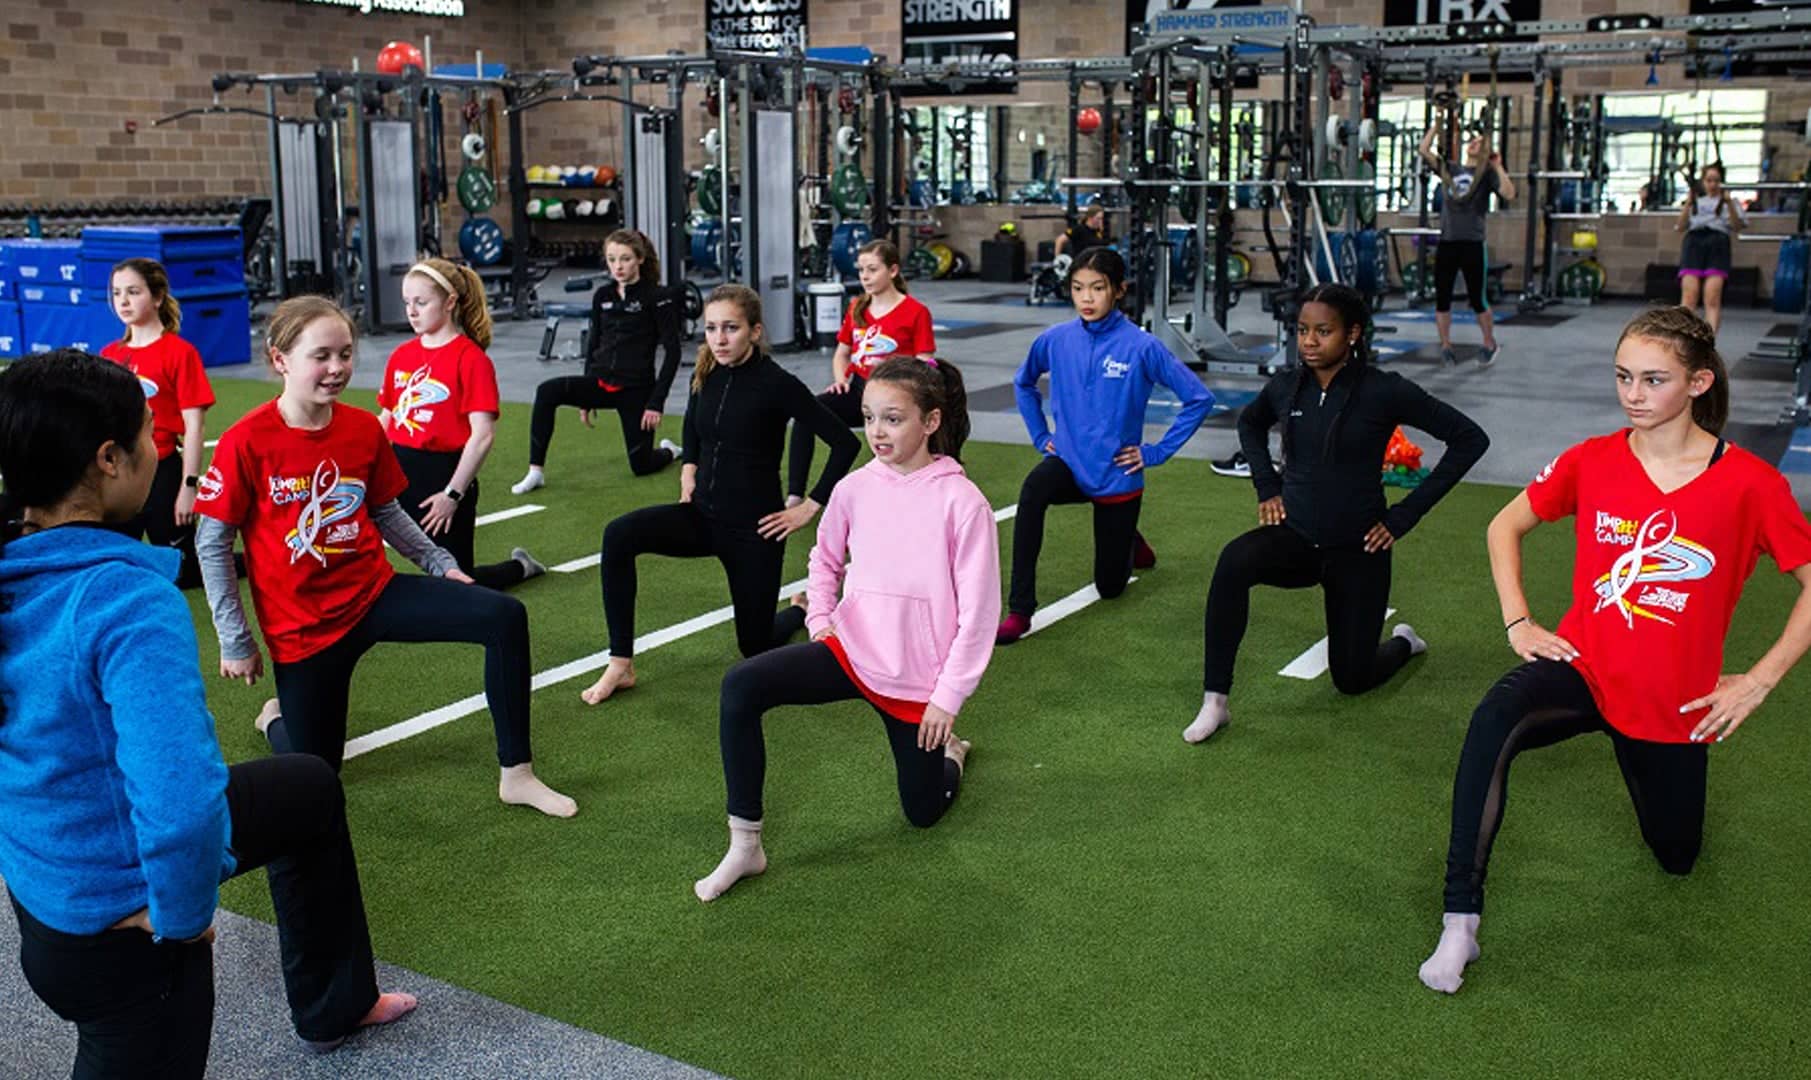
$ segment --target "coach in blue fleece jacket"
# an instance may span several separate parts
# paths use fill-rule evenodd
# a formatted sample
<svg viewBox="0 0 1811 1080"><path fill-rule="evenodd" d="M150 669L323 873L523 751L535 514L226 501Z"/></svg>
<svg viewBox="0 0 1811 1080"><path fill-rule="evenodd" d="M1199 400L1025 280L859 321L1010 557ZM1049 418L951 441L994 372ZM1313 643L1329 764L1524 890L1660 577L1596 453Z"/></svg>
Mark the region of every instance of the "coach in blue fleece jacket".
<svg viewBox="0 0 1811 1080"><path fill-rule="evenodd" d="M174 584L180 553L146 546L109 528L132 518L144 504L157 462L148 406L135 376L109 361L68 350L17 362L0 375L0 472L12 502L23 508L22 536L0 548L0 869L21 928L21 963L34 993L79 1031L75 1077L201 1077L205 1069L213 1014L212 925L220 880L265 865L279 924L286 988L297 1033L314 1049L332 1049L355 1027L406 1012L412 998L379 994L340 787L332 770L314 756L280 756L228 768L223 762L203 693L191 613Z"/></svg>
<svg viewBox="0 0 1811 1080"><path fill-rule="evenodd" d="M1027 633L1036 604L1036 567L1043 540L1045 513L1051 504L1090 502L1094 508L1094 582L1103 600L1121 595L1133 569L1155 565L1155 555L1137 530L1144 486L1143 470L1167 462L1194 433L1214 403L1212 395L1192 372L1116 308L1125 291L1126 264L1116 250L1095 246L1074 261L1069 278L1072 300L1080 317L1041 333L1014 378L1017 403L1035 447L1046 456L1023 481L1015 522L1008 612L996 633L996 644L1011 644ZM1146 409L1155 384L1167 386L1181 401L1181 411L1159 443L1142 442ZM1038 382L1047 372L1056 424L1054 433L1046 416Z"/></svg>

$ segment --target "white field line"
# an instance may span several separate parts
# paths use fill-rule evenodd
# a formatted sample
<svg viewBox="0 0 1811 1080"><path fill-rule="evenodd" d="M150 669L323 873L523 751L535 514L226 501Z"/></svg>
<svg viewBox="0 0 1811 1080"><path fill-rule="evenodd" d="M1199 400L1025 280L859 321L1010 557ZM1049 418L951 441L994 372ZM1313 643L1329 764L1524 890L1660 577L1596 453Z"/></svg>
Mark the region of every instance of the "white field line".
<svg viewBox="0 0 1811 1080"><path fill-rule="evenodd" d="M344 756L349 759L487 709L485 695L479 693L347 741ZM734 616L734 605L727 605L668 627L636 637L636 655L732 620ZM531 690L537 691L603 668L611 657L607 649L536 674L531 681ZM806 582L802 580L782 586L777 599L785 599L805 588Z"/></svg>
<svg viewBox="0 0 1811 1080"><path fill-rule="evenodd" d="M1100 596L1094 584L1089 584L1049 606L1042 608L1033 615L1031 626L1024 636L1028 637L1069 616L1074 614L1100 600ZM1135 576L1128 579L1128 585L1138 580Z"/></svg>
<svg viewBox="0 0 1811 1080"><path fill-rule="evenodd" d="M524 504L478 516L475 520L475 526L482 526L543 511L546 507L536 504Z"/></svg>
<svg viewBox="0 0 1811 1080"><path fill-rule="evenodd" d="M1307 681L1314 680L1327 671L1329 666L1328 653L1328 639L1325 636L1279 671L1279 675ZM1397 611L1389 607L1386 611L1386 620Z"/></svg>

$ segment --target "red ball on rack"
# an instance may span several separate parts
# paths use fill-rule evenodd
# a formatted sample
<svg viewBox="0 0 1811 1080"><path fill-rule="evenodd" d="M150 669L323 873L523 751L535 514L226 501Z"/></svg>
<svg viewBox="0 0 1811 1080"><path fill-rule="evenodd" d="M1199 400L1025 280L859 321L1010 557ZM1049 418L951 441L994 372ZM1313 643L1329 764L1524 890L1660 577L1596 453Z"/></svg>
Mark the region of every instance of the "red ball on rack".
<svg viewBox="0 0 1811 1080"><path fill-rule="evenodd" d="M425 71L425 59L421 50L410 42L390 41L378 53L376 68L380 74L393 75L401 75L408 67L412 66Z"/></svg>
<svg viewBox="0 0 1811 1080"><path fill-rule="evenodd" d="M1077 130L1083 134L1092 134L1098 130L1102 120L1100 112L1096 108L1088 107L1078 111L1076 121Z"/></svg>

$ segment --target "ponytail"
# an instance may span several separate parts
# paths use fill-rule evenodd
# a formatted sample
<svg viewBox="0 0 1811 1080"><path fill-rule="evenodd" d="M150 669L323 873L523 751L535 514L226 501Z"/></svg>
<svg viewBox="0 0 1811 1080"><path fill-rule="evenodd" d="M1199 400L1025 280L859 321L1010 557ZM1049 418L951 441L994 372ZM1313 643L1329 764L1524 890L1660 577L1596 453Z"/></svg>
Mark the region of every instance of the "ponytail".
<svg viewBox="0 0 1811 1080"><path fill-rule="evenodd" d="M638 279L656 287L661 283L659 258L652 242L645 234L636 229L617 229L606 237L604 245L606 249L613 244L629 248L636 256L639 263Z"/></svg>
<svg viewBox="0 0 1811 1080"><path fill-rule="evenodd" d="M426 279L445 295L450 287L455 302L454 317L459 329L482 349L488 350L493 340L493 327L482 280L474 269L437 257L424 257L408 272Z"/></svg>
<svg viewBox="0 0 1811 1080"><path fill-rule="evenodd" d="M166 333L175 334L179 332L181 323L181 309L179 303L172 293L167 271L160 262L147 258L135 257L123 260L113 266L109 276L110 287L113 277L123 271L129 271L141 277L157 304L157 311L160 323ZM121 342L129 342L131 337L131 327L124 328Z"/></svg>
<svg viewBox="0 0 1811 1080"><path fill-rule="evenodd" d="M905 388L923 415L937 410L940 414L939 428L930 435L929 446L932 453L960 461L960 453L969 436L971 428L965 384L961 371L953 364L943 359L921 360L914 357L894 357L879 364L867 379L868 383L892 383Z"/></svg>

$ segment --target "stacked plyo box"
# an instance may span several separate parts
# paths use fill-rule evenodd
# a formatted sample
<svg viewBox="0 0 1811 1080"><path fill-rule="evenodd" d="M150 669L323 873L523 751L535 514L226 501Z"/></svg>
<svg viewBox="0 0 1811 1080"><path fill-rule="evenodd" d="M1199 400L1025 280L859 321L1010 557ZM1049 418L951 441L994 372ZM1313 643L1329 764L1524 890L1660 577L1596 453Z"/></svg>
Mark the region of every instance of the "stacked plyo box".
<svg viewBox="0 0 1811 1080"><path fill-rule="evenodd" d="M119 326L109 306L110 280L113 267L122 260L135 257L153 259L164 266L181 309L180 335L197 349L207 367L245 363L251 359L250 305L245 286L242 237L238 227L156 225L85 228L82 235L81 284L86 292L99 300L100 309Z"/></svg>
<svg viewBox="0 0 1811 1080"><path fill-rule="evenodd" d="M6 337L5 329L13 329L13 349L2 354L16 356L66 347L95 351L122 331L119 323L104 306L101 310L108 318L108 324L97 318L85 295L81 245L79 241L0 240L0 276L7 297L0 301L0 338Z"/></svg>

